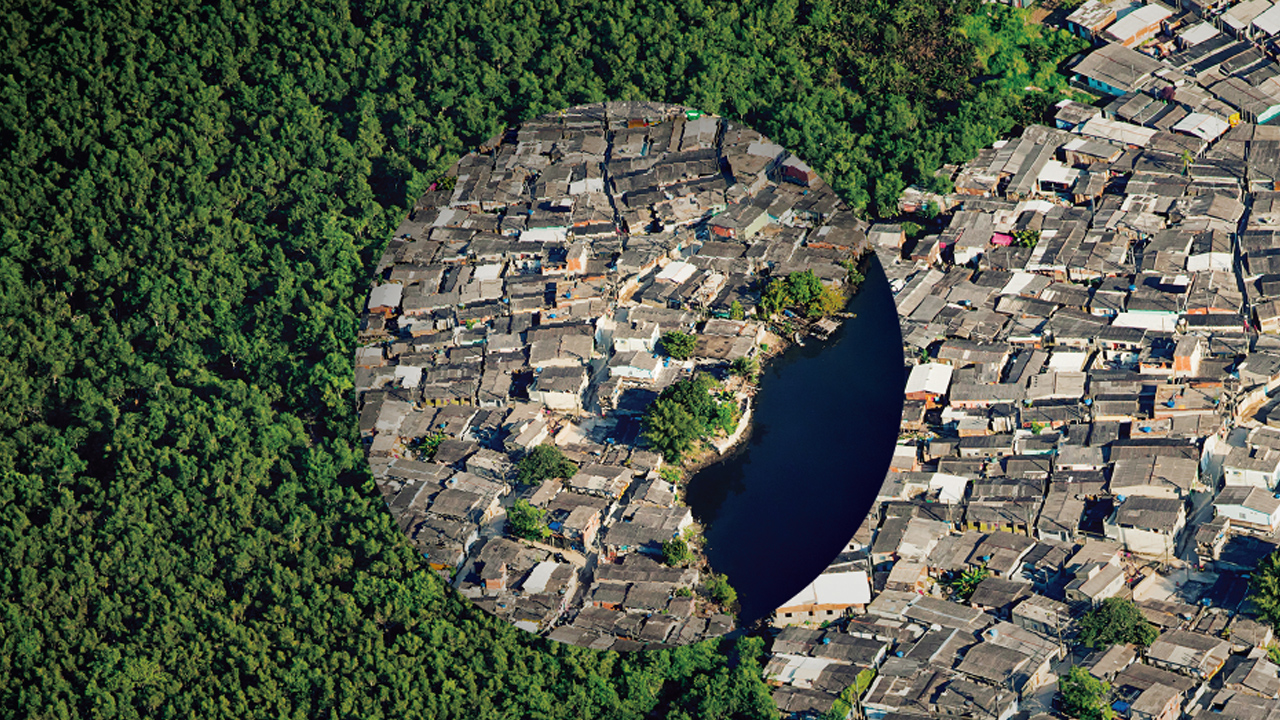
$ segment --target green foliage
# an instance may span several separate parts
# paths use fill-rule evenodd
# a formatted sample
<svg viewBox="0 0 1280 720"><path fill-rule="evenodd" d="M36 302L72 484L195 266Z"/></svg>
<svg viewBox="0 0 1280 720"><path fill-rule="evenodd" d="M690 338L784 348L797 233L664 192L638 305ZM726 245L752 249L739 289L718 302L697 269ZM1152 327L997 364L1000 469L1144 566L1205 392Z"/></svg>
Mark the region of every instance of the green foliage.
<svg viewBox="0 0 1280 720"><path fill-rule="evenodd" d="M760 676L758 641L751 638L623 657L540 641L450 595L390 518L362 457L351 397L358 311L387 238L433 180L447 193L456 181L444 172L457 157L513 122L581 102L641 98L682 102L746 122L806 158L855 208L887 209L907 183L930 183L940 163L964 161L1044 103L1021 90L1074 43L1018 25L1014 11L969 0L898 3L627 2L596 8L574 3L415 3L396 0L235 3L12 3L0 31L9 50L0 102L0 386L0 522L5 540L0 602L6 648L0 705L23 717L470 717L763 718L777 715Z"/></svg>
<svg viewBox="0 0 1280 720"><path fill-rule="evenodd" d="M531 486L553 478L569 478L578 470L577 465L567 459L559 447L552 444L543 444L533 447L516 465L517 483L523 486Z"/></svg>
<svg viewBox="0 0 1280 720"><path fill-rule="evenodd" d="M506 531L514 536L530 540L542 540L550 536L550 530L544 521L545 510L532 506L526 499L517 499L507 513Z"/></svg>
<svg viewBox="0 0 1280 720"><path fill-rule="evenodd" d="M679 467L668 465L661 468L659 472L660 477L667 482L673 485L681 484L684 480L683 474Z"/></svg>
<svg viewBox="0 0 1280 720"><path fill-rule="evenodd" d="M754 357L743 356L735 359L730 363L729 371L732 375L740 377L752 382L755 380L760 370L759 361Z"/></svg>
<svg viewBox="0 0 1280 720"><path fill-rule="evenodd" d="M984 566L968 568L962 572L953 574L945 584L951 591L954 598L966 603L981 582L990 576L990 571Z"/></svg>
<svg viewBox="0 0 1280 720"><path fill-rule="evenodd" d="M1267 645L1267 655L1269 660L1274 663L1280 664L1280 645L1274 641Z"/></svg>
<svg viewBox="0 0 1280 720"><path fill-rule="evenodd" d="M736 591L729 583L726 575L712 573L705 581L704 588L709 598L717 604L725 608L730 608L736 605L737 599Z"/></svg>
<svg viewBox="0 0 1280 720"><path fill-rule="evenodd" d="M424 461L428 461L433 458L440 445L446 437L443 433L433 433L428 435L416 438L408 444L411 450L415 450Z"/></svg>
<svg viewBox="0 0 1280 720"><path fill-rule="evenodd" d="M676 589L674 593L675 597L691 597L693 593L689 587L681 586Z"/></svg>
<svg viewBox="0 0 1280 720"><path fill-rule="evenodd" d="M847 299L837 290L824 286L812 270L795 271L784 277L771 278L766 284L760 306L767 317L789 307L796 307L810 317L820 317L837 312L843 308ZM851 283L856 275L859 283L863 280L854 266L850 271Z"/></svg>
<svg viewBox="0 0 1280 720"><path fill-rule="evenodd" d="M1016 244L1023 247L1034 247L1038 242L1040 238L1040 230L1026 229L1024 230L1016 230L1013 234Z"/></svg>
<svg viewBox="0 0 1280 720"><path fill-rule="evenodd" d="M842 311L847 304L848 300L840 291L830 286L824 286L816 299L807 305L807 313L812 318L817 318L829 316ZM851 282L856 276L861 282L861 274L855 269L850 272Z"/></svg>
<svg viewBox="0 0 1280 720"><path fill-rule="evenodd" d="M841 263L843 267L847 270L847 281L849 285L854 291L865 281L865 277L858 267L857 261L847 260ZM843 306L843 297L842 300L841 310Z"/></svg>
<svg viewBox="0 0 1280 720"><path fill-rule="evenodd" d="M1094 677L1083 667L1078 665L1072 667L1068 675L1059 679L1059 689L1062 699L1062 709L1070 717L1082 720L1110 720L1115 716L1107 701L1110 686L1105 682Z"/></svg>
<svg viewBox="0 0 1280 720"><path fill-rule="evenodd" d="M847 126L853 137L840 143L829 161L819 161L817 169L835 177L831 184L854 204L886 217L897 215L897 200L904 186L915 183L937 192L946 181L932 174L944 162L963 162L1016 126L1031 121L1045 107L1044 99L1055 99L1068 91L1056 65L1086 43L1064 31L1045 29L1030 21L1029 11L969 0L954 2L888 3L854 0L832 15L813 13L814 44L828 50L830 61L848 83L849 92L841 98ZM773 136L788 145L796 133ZM832 141L819 135L814 145ZM803 157L807 144L802 141L798 151Z"/></svg>
<svg viewBox="0 0 1280 720"><path fill-rule="evenodd" d="M705 428L688 410L673 399L658 397L646 410L642 420L643 429L642 434L650 446L659 452L669 462L678 462L692 447L693 443L703 435Z"/></svg>
<svg viewBox="0 0 1280 720"><path fill-rule="evenodd" d="M670 539L663 543L663 558L665 563L670 566L681 566L688 562L690 558L689 548L686 542L678 537Z"/></svg>
<svg viewBox="0 0 1280 720"><path fill-rule="evenodd" d="M702 372L692 378L682 380L669 386L650 404L642 418L642 435L651 447L661 453L666 461L672 463L678 462L693 447L694 443L720 430L730 434L736 426L738 412L736 405L731 399L720 399L712 395L718 387L714 379Z"/></svg>
<svg viewBox="0 0 1280 720"><path fill-rule="evenodd" d="M730 306L729 315L731 320L743 320L745 317L745 311L739 300L734 300Z"/></svg>
<svg viewBox="0 0 1280 720"><path fill-rule="evenodd" d="M853 709L855 698L862 696L870 686L877 674L877 670L873 667L868 667L858 673L853 684L845 688L840 694L830 710L822 716L824 720L845 720Z"/></svg>
<svg viewBox="0 0 1280 720"><path fill-rule="evenodd" d="M682 536L688 543L705 545L705 540L702 535L702 530L700 526L696 524L692 524L684 529Z"/></svg>
<svg viewBox="0 0 1280 720"><path fill-rule="evenodd" d="M1280 550L1269 555L1260 562L1250 579L1249 598L1262 618L1276 628L1280 628Z"/></svg>
<svg viewBox="0 0 1280 720"><path fill-rule="evenodd" d="M687 360L692 356L696 347L697 339L696 335L675 331L668 331L660 336L660 345L661 351L670 357L677 360Z"/></svg>
<svg viewBox="0 0 1280 720"><path fill-rule="evenodd" d="M1104 648L1115 644L1132 643L1143 648L1148 647L1159 635L1158 629L1143 617L1135 603L1128 599L1114 597L1107 599L1084 615L1080 621L1080 631L1077 642L1092 648Z"/></svg>

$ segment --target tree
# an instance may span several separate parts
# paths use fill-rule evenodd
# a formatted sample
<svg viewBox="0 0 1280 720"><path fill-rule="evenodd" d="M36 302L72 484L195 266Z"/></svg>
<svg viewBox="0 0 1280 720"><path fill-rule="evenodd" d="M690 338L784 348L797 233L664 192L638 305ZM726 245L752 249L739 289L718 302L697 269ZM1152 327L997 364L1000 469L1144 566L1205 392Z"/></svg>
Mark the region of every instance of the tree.
<svg viewBox="0 0 1280 720"><path fill-rule="evenodd" d="M745 311L739 300L735 300L730 304L729 315L730 319L735 320L741 320L745 318Z"/></svg>
<svg viewBox="0 0 1280 720"><path fill-rule="evenodd" d="M780 278L771 278L766 282L761 299L760 308L766 317L771 316L785 308L791 302L786 283Z"/></svg>
<svg viewBox="0 0 1280 720"><path fill-rule="evenodd" d="M1157 638L1159 633L1155 626L1145 619L1134 602L1128 599L1113 597L1105 600L1082 617L1080 623L1079 642L1091 648L1102 648L1117 644L1132 643L1143 648L1147 647Z"/></svg>
<svg viewBox="0 0 1280 720"><path fill-rule="evenodd" d="M1022 247L1034 247L1038 242L1040 238L1040 230L1029 229L1019 230L1012 233L1018 245Z"/></svg>
<svg viewBox="0 0 1280 720"><path fill-rule="evenodd" d="M1073 666L1066 677L1059 679L1059 690L1062 696L1063 710L1069 717L1085 720L1110 720L1115 716L1107 702L1109 686L1106 682L1094 677L1083 666Z"/></svg>
<svg viewBox="0 0 1280 720"><path fill-rule="evenodd" d="M847 271L847 281L849 286L855 290L865 281L865 277L858 267L857 262L850 260L846 260L841 263ZM915 227L919 227L917 224Z"/></svg>
<svg viewBox="0 0 1280 720"><path fill-rule="evenodd" d="M698 339L695 335L676 331L668 331L661 336L660 341L661 350L670 357L677 360L686 360L693 356Z"/></svg>
<svg viewBox="0 0 1280 720"><path fill-rule="evenodd" d="M534 446L517 464L517 483L523 486L531 486L552 478L569 478L578 470L578 466L566 458L558 446L547 444Z"/></svg>
<svg viewBox="0 0 1280 720"><path fill-rule="evenodd" d="M776 277L769 280L762 295L760 307L766 315L771 315L788 307L798 306L808 317L819 317L832 314L843 308L847 300L840 292L825 286L812 270L795 271L784 277ZM854 264L850 269L850 263L844 266L850 270L849 278L852 284L856 285L864 280Z"/></svg>
<svg viewBox="0 0 1280 720"><path fill-rule="evenodd" d="M542 540L549 536L550 530L544 522L545 510L533 506L524 498L516 500L508 512L506 528L509 533L517 537L532 540Z"/></svg>
<svg viewBox="0 0 1280 720"><path fill-rule="evenodd" d="M684 565L689 559L690 555L687 543L679 537L675 537L664 542L662 547L663 551L664 562L668 565L674 567Z"/></svg>
<svg viewBox="0 0 1280 720"><path fill-rule="evenodd" d="M823 286L818 296L808 305L807 314L812 318L830 316L843 310L847 303L847 299L841 292L830 286Z"/></svg>
<svg viewBox="0 0 1280 720"><path fill-rule="evenodd" d="M1250 578L1249 597L1262 617L1274 627L1280 628L1280 550L1269 555L1261 561Z"/></svg>
<svg viewBox="0 0 1280 720"><path fill-rule="evenodd" d="M1054 67L1079 41L1026 23L1024 12L948 0L838 4L727 2L628 5L629 17L563 3L441 3L221 3L197 14L178 3L150 4L144 12L116 3L13 3L6 14L9 42L20 49L5 69L5 162L0 163L0 304L6 308L0 362L7 400L0 411L0 526L13 559L0 595L7 651L0 703L15 715L165 717L218 713L236 717L402 716L409 705L425 716L775 718L759 669L758 638L598 658L579 648L547 645L464 603L423 566L450 562L407 543L370 480L351 414L352 360L364 290L390 235L435 179L445 195L456 188L450 161L524 117L582 102L645 97L686 102L751 125L804 157L854 207L888 204L901 182L946 192L936 167L966 161L1039 103L1022 90L1028 83L1050 89Z"/></svg>
<svg viewBox="0 0 1280 720"><path fill-rule="evenodd" d="M666 462L678 462L703 432L703 427L692 414L673 399L658 397L647 409L642 419L642 434L649 445L662 454Z"/></svg>
<svg viewBox="0 0 1280 720"><path fill-rule="evenodd" d="M732 432L737 420L737 406L731 399L718 399L711 394L719 387L714 379L703 372L693 377L670 385L650 404L642 418L642 435L651 447L659 451L668 463L679 462L698 440L708 437L717 430Z"/></svg>
<svg viewBox="0 0 1280 720"><path fill-rule="evenodd" d="M734 359L730 364L729 371L731 375L741 377L750 382L753 382L759 372L759 361L753 357L743 356Z"/></svg>
<svg viewBox="0 0 1280 720"><path fill-rule="evenodd" d="M952 579L947 584L955 597L966 603L981 582L990 576L990 571L984 566L980 567L971 567L958 574L953 575Z"/></svg>
<svg viewBox="0 0 1280 720"><path fill-rule="evenodd" d="M807 308L819 300L823 290L823 286L820 280L812 270L791 272L786 279L786 293L791 303Z"/></svg>
<svg viewBox="0 0 1280 720"><path fill-rule="evenodd" d="M705 588L710 599L717 604L725 608L730 608L736 604L737 600L736 590L729 583L726 575L712 573L706 582Z"/></svg>
<svg viewBox="0 0 1280 720"><path fill-rule="evenodd" d="M446 437L443 433L430 433L432 434L416 438L410 444L410 449L417 451L424 461L428 461L433 458L440 445Z"/></svg>
<svg viewBox="0 0 1280 720"><path fill-rule="evenodd" d="M829 711L822 716L823 720L845 720L850 714L854 707L855 699L863 695L877 675L877 670L873 667L869 667L862 670L856 675L854 683L845 688L839 695Z"/></svg>

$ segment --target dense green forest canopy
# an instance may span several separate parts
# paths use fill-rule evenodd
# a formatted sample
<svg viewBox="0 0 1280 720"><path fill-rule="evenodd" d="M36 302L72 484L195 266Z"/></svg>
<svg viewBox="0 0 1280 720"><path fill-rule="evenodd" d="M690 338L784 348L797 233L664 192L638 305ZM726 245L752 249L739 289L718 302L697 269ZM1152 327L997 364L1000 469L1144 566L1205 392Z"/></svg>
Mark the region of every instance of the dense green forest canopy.
<svg viewBox="0 0 1280 720"><path fill-rule="evenodd" d="M1023 88L1056 89L1053 64L1074 46L1058 32L1041 34L1017 13L971 1L770 0L452 2L447 0L67 3L8 3L0 35L0 419L0 706L21 717L180 717L769 717L775 713L759 674L760 642L753 639L622 657L545 643L472 610L429 574L388 518L360 456L351 400L356 314L380 247L417 195L459 155L513 122L580 102L639 98L677 102L741 119L797 151L856 206L887 211L903 184L929 178L940 162L960 160L1035 113L1048 97Z"/></svg>

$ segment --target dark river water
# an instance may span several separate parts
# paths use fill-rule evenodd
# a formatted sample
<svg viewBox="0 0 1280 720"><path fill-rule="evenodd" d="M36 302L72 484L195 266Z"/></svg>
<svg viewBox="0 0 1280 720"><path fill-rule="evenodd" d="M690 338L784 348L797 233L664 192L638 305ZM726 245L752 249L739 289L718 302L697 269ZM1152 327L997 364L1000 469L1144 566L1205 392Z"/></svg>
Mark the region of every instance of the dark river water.
<svg viewBox="0 0 1280 720"><path fill-rule="evenodd" d="M839 554L868 512L889 465L901 415L904 382L900 330L891 293L882 268L873 258L866 272L867 280L848 308L855 315L827 342L809 339L804 346L794 346L765 366L756 400L750 437L737 453L693 476L688 483L687 500L696 518L706 526L707 555L715 571L725 573L738 594L743 625L765 616L805 587Z"/></svg>

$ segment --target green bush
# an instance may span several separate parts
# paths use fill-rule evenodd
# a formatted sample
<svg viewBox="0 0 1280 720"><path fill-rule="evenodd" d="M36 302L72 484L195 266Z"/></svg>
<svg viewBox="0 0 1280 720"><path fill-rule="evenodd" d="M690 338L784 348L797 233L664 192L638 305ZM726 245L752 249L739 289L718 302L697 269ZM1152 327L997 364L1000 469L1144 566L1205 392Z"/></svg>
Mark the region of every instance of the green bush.
<svg viewBox="0 0 1280 720"><path fill-rule="evenodd" d="M569 478L578 470L577 465L567 459L559 447L551 444L543 444L534 447L516 464L517 483L523 486L531 486L553 478Z"/></svg>
<svg viewBox="0 0 1280 720"><path fill-rule="evenodd" d="M718 399L711 394L719 387L714 379L703 372L695 376L670 385L650 404L642 418L642 435L648 444L663 455L666 461L672 463L679 462L695 443L719 430L730 434L736 426L738 414L736 402Z"/></svg>
<svg viewBox="0 0 1280 720"><path fill-rule="evenodd" d="M690 556L688 545L683 539L678 537L669 539L662 544L664 561L668 565L674 567L683 565L689 560Z"/></svg>
<svg viewBox="0 0 1280 720"><path fill-rule="evenodd" d="M696 335L675 331L670 331L663 334L660 339L660 348L663 353L676 360L686 360L691 358L696 348L697 340Z"/></svg>
<svg viewBox="0 0 1280 720"><path fill-rule="evenodd" d="M1143 648L1148 647L1159 635L1158 629L1143 616L1140 610L1133 601L1125 598L1112 597L1104 600L1096 607L1087 612L1080 620L1080 629L1077 642L1092 648L1105 648L1116 644L1131 643Z"/></svg>
<svg viewBox="0 0 1280 720"><path fill-rule="evenodd" d="M1068 675L1059 680L1059 689L1062 699L1062 708L1069 717L1085 720L1110 720L1115 716L1107 701L1110 687L1107 683L1094 677L1082 666L1073 666Z"/></svg>
<svg viewBox="0 0 1280 720"><path fill-rule="evenodd" d="M514 536L530 540L544 540L550 535L550 528L544 523L545 510L532 506L526 499L517 499L513 505L508 511L506 527L507 531Z"/></svg>
<svg viewBox="0 0 1280 720"><path fill-rule="evenodd" d="M729 583L727 577L723 574L712 574L706 579L705 588L709 598L717 604L725 608L731 608L737 604L736 590Z"/></svg>

